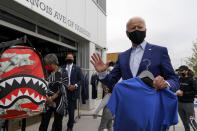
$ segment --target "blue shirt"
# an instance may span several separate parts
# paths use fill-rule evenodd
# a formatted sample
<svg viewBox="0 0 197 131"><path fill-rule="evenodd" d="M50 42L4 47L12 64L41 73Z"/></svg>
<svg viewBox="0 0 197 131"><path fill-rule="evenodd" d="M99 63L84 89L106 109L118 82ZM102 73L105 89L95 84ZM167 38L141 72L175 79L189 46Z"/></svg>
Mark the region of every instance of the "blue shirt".
<svg viewBox="0 0 197 131"><path fill-rule="evenodd" d="M175 124L178 123L177 104L177 97L170 90L166 88L161 90L156 91L152 88L143 83L140 78L136 77L137 78L133 78L126 80L125 80L119 83L114 87L113 92L107 106L115 117L114 126L114 131L162 131L170 126Z"/></svg>

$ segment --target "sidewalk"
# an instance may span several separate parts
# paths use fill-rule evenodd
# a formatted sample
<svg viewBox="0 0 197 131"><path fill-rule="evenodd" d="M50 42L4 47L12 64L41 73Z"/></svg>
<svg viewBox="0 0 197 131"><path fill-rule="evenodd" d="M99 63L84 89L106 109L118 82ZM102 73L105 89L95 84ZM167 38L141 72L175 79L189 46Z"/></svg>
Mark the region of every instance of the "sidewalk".
<svg viewBox="0 0 197 131"><path fill-rule="evenodd" d="M179 123L173 127L172 128L171 126L169 131L186 131L184 129L184 127L180 118L179 116ZM194 131L192 129L191 127L191 131ZM174 129L175 127L175 130Z"/></svg>
<svg viewBox="0 0 197 131"><path fill-rule="evenodd" d="M76 124L75 123L74 130L72 131L97 131L98 127L100 123L100 118L94 119L92 117L88 116L82 116L81 119L80 118ZM181 120L180 119L179 117L179 122L176 126L175 124L175 130L173 130L173 126L172 128L171 126L169 131L185 131ZM82 111L85 113L87 112ZM66 125L63 126L66 127ZM192 128L191 131L193 131Z"/></svg>
<svg viewBox="0 0 197 131"><path fill-rule="evenodd" d="M94 109L89 111L87 110L80 110L80 114L81 116L79 120L78 118L74 126L73 131L97 131L100 123L101 117L97 117L97 119L93 119L93 116L82 116L84 115L93 114L94 111L100 103L102 101L100 100L96 100L94 104L95 104L95 108ZM63 130L62 131L67 131L65 130L64 129L68 128L67 127L67 119L62 120L65 122L62 122L66 124L63 125ZM101 116L102 112L102 111L100 111L99 113ZM77 112L76 115L77 117Z"/></svg>
<svg viewBox="0 0 197 131"><path fill-rule="evenodd" d="M74 127L74 130L72 131L97 131L98 127L99 127L100 121L101 118L99 116L97 119L93 119L92 116L82 116L77 122ZM175 128L175 130L174 129L173 127L170 127L170 130L168 131L185 131L181 120L180 121L180 116L179 118L179 122L178 124L174 126ZM82 113L80 114L92 114L95 109L90 111L84 110L79 111ZM98 105L100 101L101 100L97 100L95 105ZM63 124L64 123L66 123L67 121L65 118L64 120ZM197 108L195 108L195 111L197 115ZM66 129L66 124L64 124L64 126L65 128L62 129ZM193 131L192 129L191 127L191 131ZM100 114L102 113L101 111ZM65 130L62 130L64 131L65 131Z"/></svg>
<svg viewBox="0 0 197 131"><path fill-rule="evenodd" d="M93 119L93 117L91 116L81 116L80 119L77 120L74 126L73 131L97 131L100 123L100 119L102 118L98 117L97 119ZM175 131L184 131L184 128L182 123L179 117L179 122L175 127ZM29 127L25 130L29 131L33 131L38 130L40 123L41 122L39 122L35 124L30 127ZM66 131L67 127L67 124L68 116L66 117L64 117L63 122L63 126L62 131ZM81 115L86 114L92 114L94 110L96 109L96 107L95 105L95 109L91 110L91 111L84 110L80 110L80 113ZM49 131L51 131L52 124L53 120L53 118L52 118L49 125L48 130ZM95 104L96 105L97 105L99 104L100 100L97 100ZM169 131L174 131L172 126ZM197 115L197 108L195 108L196 113ZM77 116L77 112L76 110L76 114ZM191 131L193 131L192 128ZM101 111L100 114L102 113ZM16 130L19 131L21 130Z"/></svg>
<svg viewBox="0 0 197 131"><path fill-rule="evenodd" d="M98 127L100 123L100 117L99 117L96 119L94 119L90 116L82 116L81 119L78 120L74 127L74 131L97 131ZM170 130L168 131L185 131L181 120L179 116L179 123L173 127L174 126L170 127ZM82 110L81 113L84 114L90 114L95 110L90 111L86 111ZM197 107L195 107L195 112L197 117ZM193 131L192 127L191 130L192 131ZM96 102L99 103L99 102L100 101ZM66 125L63 126L66 127ZM100 113L101 115L101 112Z"/></svg>
<svg viewBox="0 0 197 131"><path fill-rule="evenodd" d="M82 116L81 119L80 118L76 124L75 123L74 130L72 131L97 131L98 127L100 123L100 117L96 118L98 119L93 119L92 117L88 116ZM170 130L168 131L181 131L185 131L181 120L180 119L179 117L179 122L176 126L175 124L175 130L172 128L174 127L170 127ZM88 113L85 111L81 111L86 114ZM66 127L66 125L63 126ZM192 128L191 131L193 131ZM195 109L196 111L196 108Z"/></svg>
<svg viewBox="0 0 197 131"><path fill-rule="evenodd" d="M77 121L74 125L73 131L97 131L98 127L100 123L100 119L102 118L98 117L97 119L93 119L93 117L91 116L81 116L81 118L77 120ZM40 121L30 126L27 126L26 131L37 131L39 129ZM62 125L63 125L62 131L66 131L67 127L67 124L68 116L66 117L64 117ZM54 119L52 117L51 119L48 127L48 131L51 131L52 125ZM81 112L80 110L81 114L89 114L93 111L89 111L81 110ZM21 129L17 129L14 131L21 131Z"/></svg>

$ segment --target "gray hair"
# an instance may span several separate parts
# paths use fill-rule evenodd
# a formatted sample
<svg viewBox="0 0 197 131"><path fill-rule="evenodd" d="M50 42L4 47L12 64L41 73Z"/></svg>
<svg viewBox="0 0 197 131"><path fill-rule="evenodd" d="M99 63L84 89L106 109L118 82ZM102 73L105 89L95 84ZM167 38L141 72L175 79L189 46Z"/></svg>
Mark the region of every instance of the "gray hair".
<svg viewBox="0 0 197 131"><path fill-rule="evenodd" d="M49 65L54 64L58 65L59 64L57 56L55 54L51 53L52 54L48 54L44 57L44 61L48 63Z"/></svg>
<svg viewBox="0 0 197 131"><path fill-rule="evenodd" d="M130 22L134 19L138 19L142 21L145 27L146 27L146 24L144 19L140 17L136 16L137 17L133 17L129 19L126 25L126 31L128 28L128 26Z"/></svg>

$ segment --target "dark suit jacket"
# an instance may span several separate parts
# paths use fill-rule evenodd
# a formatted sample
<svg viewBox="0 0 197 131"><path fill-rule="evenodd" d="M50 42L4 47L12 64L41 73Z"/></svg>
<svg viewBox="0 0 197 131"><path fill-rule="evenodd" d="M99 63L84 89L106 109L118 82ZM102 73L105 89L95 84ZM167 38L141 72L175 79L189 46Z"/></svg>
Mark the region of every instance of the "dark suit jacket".
<svg viewBox="0 0 197 131"><path fill-rule="evenodd" d="M73 65L71 70L70 83L72 85L78 84L76 85L78 85L77 89L76 89L73 91L68 91L68 99L76 100L77 99L80 97L80 89L82 78L83 77L82 72L80 68L81 67L79 67L74 64ZM66 69L66 65L65 64L62 68Z"/></svg>
<svg viewBox="0 0 197 131"><path fill-rule="evenodd" d="M179 83L178 78L177 78L173 69L171 63L168 53L167 48L151 44L147 43L138 71L137 75L138 75L143 71L145 70L148 63L146 62L148 61L143 61L144 59L148 59L151 61L151 65L149 66L149 70L154 76L155 77L159 75L163 77L170 85L170 89L173 91L174 91L178 90L180 86ZM118 59L113 70L112 70L110 74L109 74L103 79L100 81L103 83L109 87L110 87L117 83L122 76L123 81L128 79L133 78L133 76L130 67L130 57L132 48L130 48L130 49L120 54L119 53Z"/></svg>

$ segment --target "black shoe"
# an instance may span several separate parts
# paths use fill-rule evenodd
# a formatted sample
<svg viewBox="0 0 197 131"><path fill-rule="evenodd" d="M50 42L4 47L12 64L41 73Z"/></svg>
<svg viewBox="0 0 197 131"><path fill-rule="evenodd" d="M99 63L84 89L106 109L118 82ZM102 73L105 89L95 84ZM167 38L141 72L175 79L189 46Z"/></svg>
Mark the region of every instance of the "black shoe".
<svg viewBox="0 0 197 131"><path fill-rule="evenodd" d="M67 128L67 130L65 131L73 131L72 128Z"/></svg>

